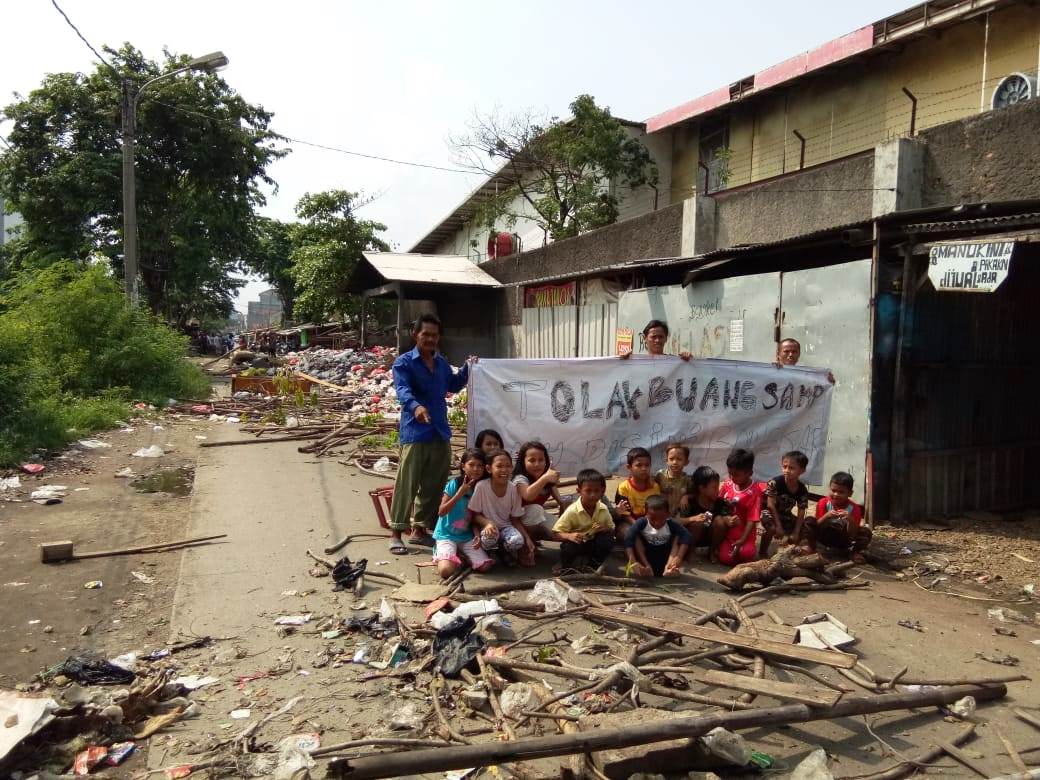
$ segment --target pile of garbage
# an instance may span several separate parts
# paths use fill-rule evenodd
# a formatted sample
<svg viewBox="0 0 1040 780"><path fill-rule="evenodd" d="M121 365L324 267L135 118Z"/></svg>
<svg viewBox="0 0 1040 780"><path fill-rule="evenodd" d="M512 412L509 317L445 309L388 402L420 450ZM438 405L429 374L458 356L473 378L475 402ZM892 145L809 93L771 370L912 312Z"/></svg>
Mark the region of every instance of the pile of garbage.
<svg viewBox="0 0 1040 780"><path fill-rule="evenodd" d="M5 725L0 740L0 765L12 769L22 766L57 774L69 772L78 776L119 764L131 756L148 738L180 720L200 716L199 704L190 698L193 691L219 681L215 677L179 676L170 656L183 648L204 646L212 640L206 637L179 646L174 644L143 657L131 652L114 659L88 654L70 656L65 662L42 673L36 683L18 686L18 690L0 692L0 714Z"/></svg>
<svg viewBox="0 0 1040 780"><path fill-rule="evenodd" d="M298 352L290 352L285 356L289 364L310 375L335 384L347 385L348 381L370 375L375 369L381 373L388 370L397 355L396 349L389 347L376 346L364 350L358 349L314 349Z"/></svg>

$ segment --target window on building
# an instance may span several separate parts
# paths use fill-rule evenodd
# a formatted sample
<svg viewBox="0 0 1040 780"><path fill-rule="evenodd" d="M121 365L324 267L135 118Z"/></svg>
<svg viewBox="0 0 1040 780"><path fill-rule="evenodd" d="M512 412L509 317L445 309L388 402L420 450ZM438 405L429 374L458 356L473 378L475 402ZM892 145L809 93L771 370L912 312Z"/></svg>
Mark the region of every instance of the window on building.
<svg viewBox="0 0 1040 780"><path fill-rule="evenodd" d="M728 117L716 120L706 122L701 128L699 150L699 160L701 164L699 176L699 189L708 194L722 189L727 186L729 175L728 129Z"/></svg>

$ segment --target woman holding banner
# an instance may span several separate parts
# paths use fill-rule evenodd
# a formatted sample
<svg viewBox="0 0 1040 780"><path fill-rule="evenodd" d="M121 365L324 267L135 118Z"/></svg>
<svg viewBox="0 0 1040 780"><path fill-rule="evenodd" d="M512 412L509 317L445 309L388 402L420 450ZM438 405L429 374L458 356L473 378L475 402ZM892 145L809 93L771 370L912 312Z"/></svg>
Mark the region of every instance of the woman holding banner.
<svg viewBox="0 0 1040 780"><path fill-rule="evenodd" d="M648 353L651 357L665 356L664 347L669 335L669 329L667 324L660 320L654 319L647 323L642 332L642 339ZM684 351L677 354L682 360L688 361L693 357L690 352ZM629 350L618 356L623 359L627 359L631 357L633 351Z"/></svg>

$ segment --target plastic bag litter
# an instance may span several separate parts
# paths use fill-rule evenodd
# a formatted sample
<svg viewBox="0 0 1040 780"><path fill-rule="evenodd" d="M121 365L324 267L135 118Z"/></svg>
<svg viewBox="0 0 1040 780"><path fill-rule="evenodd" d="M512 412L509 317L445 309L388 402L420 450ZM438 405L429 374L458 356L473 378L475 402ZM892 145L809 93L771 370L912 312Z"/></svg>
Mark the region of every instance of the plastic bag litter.
<svg viewBox="0 0 1040 780"><path fill-rule="evenodd" d="M133 457L156 458L162 457L166 454L161 446L152 444L148 447L138 449L138 450L132 453Z"/></svg>
<svg viewBox="0 0 1040 780"><path fill-rule="evenodd" d="M948 707L949 712L956 717L960 719L968 719L976 712L976 700L971 696L966 696L958 700Z"/></svg>
<svg viewBox="0 0 1040 780"><path fill-rule="evenodd" d="M392 469L391 462L387 456L383 456L376 461L373 466L373 470L380 473L389 473Z"/></svg>
<svg viewBox="0 0 1040 780"><path fill-rule="evenodd" d="M298 418L294 416L287 417L285 422L284 427L288 429L297 428L300 426L300 422Z"/></svg>
<svg viewBox="0 0 1040 780"><path fill-rule="evenodd" d="M433 614L429 621L434 628L439 630L457 618L474 617L479 617L501 613L501 607L496 599L484 600L461 603L453 612L438 612Z"/></svg>
<svg viewBox="0 0 1040 780"><path fill-rule="evenodd" d="M394 730L418 731L422 726L424 718L419 714L415 703L410 702L404 705L393 714L390 721L390 728Z"/></svg>
<svg viewBox="0 0 1040 780"><path fill-rule="evenodd" d="M277 765L272 774L274 780L290 780L300 772L308 770L315 766L315 760L310 757L309 753L291 744L286 744L279 751Z"/></svg>
<svg viewBox="0 0 1040 780"><path fill-rule="evenodd" d="M95 656L71 656L56 669L56 673L80 683L92 685L105 685L126 684L132 682L136 678L135 672Z"/></svg>
<svg viewBox="0 0 1040 780"><path fill-rule="evenodd" d="M385 624L396 623L397 617L397 613L395 605L390 602L385 598L382 598L380 603L379 612L379 622Z"/></svg>
<svg viewBox="0 0 1040 780"><path fill-rule="evenodd" d="M472 617L457 618L437 631L432 646L437 668L447 678L458 678L462 669L467 668L474 672L478 671L476 656L483 650L485 643L482 637L475 632L476 622Z"/></svg>
<svg viewBox="0 0 1040 780"><path fill-rule="evenodd" d="M60 502L67 494L68 486L58 485L45 485L31 492L30 499L34 502L42 504L62 503Z"/></svg>
<svg viewBox="0 0 1040 780"><path fill-rule="evenodd" d="M834 780L833 775L828 766L827 753L821 748L817 748L798 764L789 776L789 780Z"/></svg>
<svg viewBox="0 0 1040 780"><path fill-rule="evenodd" d="M137 659L137 653L133 652L129 652L108 660L114 665L132 672L136 671Z"/></svg>
<svg viewBox="0 0 1040 780"><path fill-rule="evenodd" d="M112 444L96 439L87 439L83 440L80 440L76 443L81 447L89 450L111 448Z"/></svg>
<svg viewBox="0 0 1040 780"><path fill-rule="evenodd" d="M751 761L752 751L743 737L722 727L716 727L700 738L705 747L711 754L728 762L738 767L744 767Z"/></svg>
<svg viewBox="0 0 1040 780"><path fill-rule="evenodd" d="M582 600L579 592L569 588L565 589L553 580L539 580L527 597L528 601L543 604L546 613L553 613L565 611L571 603L580 604Z"/></svg>
<svg viewBox="0 0 1040 780"><path fill-rule="evenodd" d="M20 479L17 475L5 478L0 478L0 491L11 489L16 489L21 487Z"/></svg>
<svg viewBox="0 0 1040 780"><path fill-rule="evenodd" d="M117 478L128 479L132 479L136 477L135 472L129 467L127 467L115 472L114 477Z"/></svg>
<svg viewBox="0 0 1040 780"><path fill-rule="evenodd" d="M512 683L505 688L500 696L500 703L504 714L508 717L516 719L520 718L524 710L533 710L538 709L538 700L532 686L527 683Z"/></svg>
<svg viewBox="0 0 1040 780"><path fill-rule="evenodd" d="M336 591L351 589L356 581L364 574L367 566L367 559L362 559L353 564L348 557L344 557L337 562L331 572L331 576L335 584L333 590Z"/></svg>

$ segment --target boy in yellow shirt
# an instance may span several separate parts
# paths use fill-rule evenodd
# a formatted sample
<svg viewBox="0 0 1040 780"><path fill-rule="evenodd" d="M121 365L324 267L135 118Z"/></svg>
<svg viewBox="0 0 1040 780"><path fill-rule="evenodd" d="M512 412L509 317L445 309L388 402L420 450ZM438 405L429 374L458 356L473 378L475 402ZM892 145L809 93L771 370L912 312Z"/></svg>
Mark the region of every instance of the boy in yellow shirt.
<svg viewBox="0 0 1040 780"><path fill-rule="evenodd" d="M572 503L561 515L553 527L552 538L560 543L560 563L553 572L574 568L579 557L586 557L592 567L598 569L603 567L613 548L614 540L614 524L607 506L601 501L606 489L606 478L596 470L584 469L577 474L577 489L579 500Z"/></svg>
<svg viewBox="0 0 1040 780"><path fill-rule="evenodd" d="M661 488L651 477L651 456L648 450L642 447L635 447L628 451L626 459L630 477L618 486L615 497L615 502L619 519L616 532L617 541L623 544L629 530L635 521L646 516L646 499L653 495L661 495Z"/></svg>

